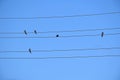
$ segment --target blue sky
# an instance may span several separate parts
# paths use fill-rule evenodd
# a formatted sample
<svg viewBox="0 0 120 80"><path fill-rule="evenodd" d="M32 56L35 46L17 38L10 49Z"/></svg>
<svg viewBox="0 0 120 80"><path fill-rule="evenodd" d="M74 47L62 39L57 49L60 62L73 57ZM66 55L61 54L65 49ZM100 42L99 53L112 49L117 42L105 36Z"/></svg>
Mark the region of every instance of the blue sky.
<svg viewBox="0 0 120 80"><path fill-rule="evenodd" d="M119 57L109 58L105 57L107 58L95 58L73 59L57 59L35 60L0 60L0 80L55 80L120 80L120 59ZM63 0L58 0L60 1L54 0L0 0L0 17L34 17L41 16L39 17L46 16L57 16L84 14L102 13L109 12L120 11L120 1L118 0ZM38 31L54 31L67 30L88 29L109 28L120 27L120 14L111 14L109 15L94 16L84 17L69 18L53 19L44 19L22 20L0 20L0 32L21 32L25 30L30 31L30 32L36 29ZM119 46L120 44L120 35L115 35L117 36L104 36L104 39L99 36L94 37L70 38L65 38L43 39L0 39L0 50L27 50L28 48L35 49L43 50L60 49L83 48L91 48L108 47L112 47ZM120 50L101 50L99 51L82 51L60 52L37 53L28 54L30 53L2 53L1 52L0 57L35 57L62 56L66 56L89 55L94 55L115 54L119 54ZM92 32L87 32L65 33L57 33L43 34L39 34L37 35L33 34L23 35L25 34L17 35L1 35L0 33L0 36L52 36L58 34L64 36L64 35L93 34L98 34L102 32L100 31L96 31ZM120 32L120 30L113 30L109 31L103 31L106 33L115 33Z"/></svg>

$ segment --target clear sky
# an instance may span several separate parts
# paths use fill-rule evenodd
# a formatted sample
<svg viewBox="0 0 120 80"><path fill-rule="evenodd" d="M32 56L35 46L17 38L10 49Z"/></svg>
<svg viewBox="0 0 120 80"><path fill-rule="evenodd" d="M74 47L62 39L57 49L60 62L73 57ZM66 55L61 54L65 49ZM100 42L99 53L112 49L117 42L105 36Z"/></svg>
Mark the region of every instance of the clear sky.
<svg viewBox="0 0 120 80"><path fill-rule="evenodd" d="M107 57L105 58L96 58L62 59L56 59L34 60L16 59L10 60L0 59L0 80L120 80L120 57ZM0 0L0 17L34 17L55 16L74 15L83 14L104 13L109 12L113 12L120 11L120 1L118 0ZM44 19L22 20L6 20L0 19L0 32L22 32L25 30L32 32L31 31L35 30L44 32L45 31L54 31L69 30L88 29L111 28L120 27L120 14L108 14L110 15L106 15L83 17L68 18L52 19ZM38 49L39 50L65 49L82 48L90 48L109 47L113 47L120 46L120 38L119 34L114 36L104 36L104 39L99 36L90 37L68 38L33 39L0 39L0 51L5 50L24 50L22 51L27 50L30 48L34 50ZM39 53L35 53L33 52L32 54L26 53L0 53L0 57L39 57L60 56L72 56L85 55L83 56L92 55L98 55L96 56L107 54L105 55L112 54L119 54L120 50L101 50L97 51L82 51L60 52L55 52ZM37 34L39 35L31 34L26 35L28 36L56 36L54 35L58 34L61 36L71 35L94 34L99 34L103 31L93 31L95 32L87 32L63 33ZM106 33L115 33L120 32L120 30L112 30L108 31L104 31ZM27 36L23 34L20 35L18 34L12 35L1 35L0 33L0 37L3 36Z"/></svg>

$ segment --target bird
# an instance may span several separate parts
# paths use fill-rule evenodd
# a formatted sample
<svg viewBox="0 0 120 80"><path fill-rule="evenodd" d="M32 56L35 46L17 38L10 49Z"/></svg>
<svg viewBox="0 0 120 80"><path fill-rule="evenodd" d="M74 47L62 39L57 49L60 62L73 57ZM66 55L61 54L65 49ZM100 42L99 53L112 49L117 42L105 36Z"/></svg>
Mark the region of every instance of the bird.
<svg viewBox="0 0 120 80"><path fill-rule="evenodd" d="M34 30L34 33L37 34L37 32L38 31Z"/></svg>
<svg viewBox="0 0 120 80"><path fill-rule="evenodd" d="M30 47L29 49L29 53L32 53L32 51Z"/></svg>
<svg viewBox="0 0 120 80"><path fill-rule="evenodd" d="M104 32L102 32L101 35L102 38L104 36Z"/></svg>
<svg viewBox="0 0 120 80"><path fill-rule="evenodd" d="M59 37L58 33L56 36L57 37Z"/></svg>
<svg viewBox="0 0 120 80"><path fill-rule="evenodd" d="M24 32L27 36L27 31L25 30L24 31Z"/></svg>

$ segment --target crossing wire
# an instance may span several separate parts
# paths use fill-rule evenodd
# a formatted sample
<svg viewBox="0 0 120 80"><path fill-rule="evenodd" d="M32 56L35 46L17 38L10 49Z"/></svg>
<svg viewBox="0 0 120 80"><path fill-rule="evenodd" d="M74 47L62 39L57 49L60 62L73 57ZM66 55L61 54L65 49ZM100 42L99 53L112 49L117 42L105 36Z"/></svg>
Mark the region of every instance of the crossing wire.
<svg viewBox="0 0 120 80"><path fill-rule="evenodd" d="M111 12L101 13L87 14L80 14L76 15L62 16L55 16L41 17L0 17L0 19L5 19L3 20L8 19L22 19L20 20L25 19L48 19L61 18L66 18L79 17L92 16L106 15L111 14L120 14L119 10L118 12Z"/></svg>
<svg viewBox="0 0 120 80"><path fill-rule="evenodd" d="M0 37L2 39L3 39L6 38L4 39L8 38L6 39L11 38L17 39L22 38L27 38L31 39L29 38L33 39L32 38L36 39L43 38L67 38L80 37L88 37L97 36L101 36L101 34L95 34L93 35L73 35L63 36L59 35L59 37L53 36L39 36L35 37L37 36L28 37L28 36L23 37L19 36L21 37L17 36L19 37L14 36L8 37ZM104 34L104 36L109 36L120 35L120 33L111 33L107 34Z"/></svg>
<svg viewBox="0 0 120 80"><path fill-rule="evenodd" d="M120 27L116 27L112 28L107 28L93 29L85 29L81 30L79 29L75 30L71 30L57 31L52 31L40 32L36 30L37 32L37 34L50 33L59 33L72 32L84 32L91 31L95 31L108 30L119 30L120 28ZM0 34L26 34L23 32L0 32ZM26 32L29 34L35 34L35 32Z"/></svg>

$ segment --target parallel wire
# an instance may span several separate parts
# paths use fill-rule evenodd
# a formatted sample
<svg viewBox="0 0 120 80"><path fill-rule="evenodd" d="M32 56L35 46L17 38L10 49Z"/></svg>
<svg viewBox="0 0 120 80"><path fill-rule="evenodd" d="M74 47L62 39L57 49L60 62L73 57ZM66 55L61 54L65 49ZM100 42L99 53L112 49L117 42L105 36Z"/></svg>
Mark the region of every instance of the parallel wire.
<svg viewBox="0 0 120 80"><path fill-rule="evenodd" d="M57 33L70 32L82 32L93 31L106 30L119 30L120 28L120 27L115 27L117 28L107 28L95 29L89 29L77 30L70 30L58 31L51 31L41 32L37 32L40 33ZM32 31L31 33L33 33Z"/></svg>
<svg viewBox="0 0 120 80"><path fill-rule="evenodd" d="M66 49L52 50L31 50L31 53L36 52L62 52L75 51L90 51L103 50L117 50L118 49L119 51L120 47L109 47L107 48L89 48L75 49ZM22 53L29 52L29 50L25 50L27 51L0 51L0 53Z"/></svg>
<svg viewBox="0 0 120 80"><path fill-rule="evenodd" d="M48 33L59 33L72 32L81 32L94 31L107 30L119 30L120 28L120 27L116 27L114 28L108 28L94 29L88 29L78 30L80 29L76 30L71 30L57 31L53 31L39 32L40 31L36 32L39 34ZM0 32L0 34L26 34L23 32ZM36 34L33 32L26 32L29 34Z"/></svg>
<svg viewBox="0 0 120 80"><path fill-rule="evenodd" d="M60 36L59 34L59 37L53 36L46 36L40 37L42 36L33 37L35 36L30 37L24 36L26 37L18 37L20 36L16 37L17 36L13 37L15 36L11 37L0 37L1 39L8 38L15 38L15 39L19 38L17 39L22 38L30 38L28 39L33 38L37 38L35 39L39 38L37 39L42 38L66 38L79 37L89 37L96 36L100 36L102 34L96 34L92 35L74 35L64 36ZM120 35L120 33L110 33L108 34L104 34L104 36L109 36L116 35Z"/></svg>
<svg viewBox="0 0 120 80"><path fill-rule="evenodd" d="M103 13L89 14L81 14L77 15L63 16L55 16L41 17L0 17L0 19L48 19L61 18L66 18L79 17L92 16L106 15L111 14L120 14L120 12L106 12L108 13Z"/></svg>
<svg viewBox="0 0 120 80"><path fill-rule="evenodd" d="M2 56L0 59L51 59L66 58L91 58L106 57L120 57L120 55L103 55L99 56L77 56L63 57L32 57L30 58L26 57L28 58L23 57L19 58L21 57L10 57L8 58L9 57L4 58L6 57L2 58ZM90 16L102 15L113 14L119 14L120 12L112 12L108 13L105 13L91 14L75 15L67 16L57 16L43 17L33 17L19 18L0 18L1 19L45 19L49 18L47 19L52 18L60 18L75 17ZM96 50L107 50L120 49L120 47L113 47L109 48L97 48L91 49L93 48L87 49L74 49L60 50L32 50L32 52L52 52L67 51L81 51ZM73 32L88 31L92 31L103 30L107 30L120 29L120 28L110 28L112 29L108 28L110 29L94 29L82 30L78 30L64 31L55 31L41 32L37 32L40 33L55 33L59 32L57 33L64 32ZM55 37L0 37L1 38L57 38ZM59 36L62 37L77 37L92 36L97 36L100 34L95 34L97 35L79 35L65 36ZM3 33L1 32L0 34L25 34L21 32L3 32ZM0 53L17 52L29 52L27 51L0 51ZM108 35L116 35L120 34L120 33L113 33L109 34L105 34ZM33 32L27 32L30 33L35 33Z"/></svg>
<svg viewBox="0 0 120 80"><path fill-rule="evenodd" d="M93 56L73 56L59 57L0 57L0 59L4 59L2 60L7 59L74 59L87 58L99 58L112 57L110 58L116 57L120 57L120 55L102 55L96 56L97 55Z"/></svg>
<svg viewBox="0 0 120 80"><path fill-rule="evenodd" d="M58 50L31 50L34 52L63 52L66 51L64 52L69 51L90 51L94 50L92 51L96 50L94 51L99 50L109 50L120 49L120 47L112 47L108 48L92 48L80 49L70 49Z"/></svg>

